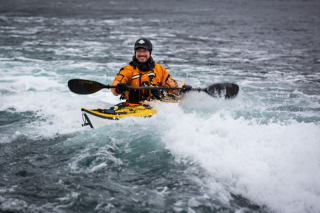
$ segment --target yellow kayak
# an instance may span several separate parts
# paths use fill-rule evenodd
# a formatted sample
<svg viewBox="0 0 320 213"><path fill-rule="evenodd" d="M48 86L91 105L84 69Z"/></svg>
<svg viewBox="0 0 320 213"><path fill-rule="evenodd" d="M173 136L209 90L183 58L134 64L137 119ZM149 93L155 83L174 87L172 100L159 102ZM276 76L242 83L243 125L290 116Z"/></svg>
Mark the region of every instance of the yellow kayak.
<svg viewBox="0 0 320 213"><path fill-rule="evenodd" d="M118 120L125 117L149 117L155 114L156 114L156 110L151 107L150 105L144 104L131 104L129 105L128 106L126 102L115 105L119 108L118 109L94 109L92 110L84 108L80 108L83 113L84 122L83 126L90 125L91 128L96 128L103 125L103 120L107 119L112 120ZM125 105L120 107L119 107L120 105Z"/></svg>
<svg viewBox="0 0 320 213"><path fill-rule="evenodd" d="M113 120L118 120L125 117L150 117L158 112L151 106L147 102L134 103L122 102L109 109L93 109L81 108L83 116L84 124L81 126L85 126L89 125L92 128L96 128L104 125L106 119ZM182 98L179 96L171 96L173 97L168 96L161 101L166 102L179 102ZM152 103L158 102L157 100L149 102ZM184 84L184 81L180 86L181 88Z"/></svg>

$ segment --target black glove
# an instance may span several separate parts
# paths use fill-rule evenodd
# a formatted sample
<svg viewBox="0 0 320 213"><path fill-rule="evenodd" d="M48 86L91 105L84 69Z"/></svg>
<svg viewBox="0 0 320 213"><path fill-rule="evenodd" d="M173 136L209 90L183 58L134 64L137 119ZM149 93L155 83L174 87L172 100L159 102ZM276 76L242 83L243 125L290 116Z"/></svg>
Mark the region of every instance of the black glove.
<svg viewBox="0 0 320 213"><path fill-rule="evenodd" d="M125 83L118 83L117 85L116 92L118 93L122 93L129 90L128 85Z"/></svg>
<svg viewBox="0 0 320 213"><path fill-rule="evenodd" d="M184 94L188 91L192 90L192 86L188 85L184 85L181 90L180 90L182 94Z"/></svg>
<svg viewBox="0 0 320 213"><path fill-rule="evenodd" d="M151 90L152 92L151 91L152 96L152 100L153 99L161 100L163 96L162 90Z"/></svg>

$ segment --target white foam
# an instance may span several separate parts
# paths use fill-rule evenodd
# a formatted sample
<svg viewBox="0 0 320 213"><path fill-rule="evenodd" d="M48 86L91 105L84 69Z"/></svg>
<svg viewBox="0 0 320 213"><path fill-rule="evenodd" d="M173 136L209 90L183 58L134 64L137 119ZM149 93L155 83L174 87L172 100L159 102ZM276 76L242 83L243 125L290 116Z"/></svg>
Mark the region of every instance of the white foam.
<svg viewBox="0 0 320 213"><path fill-rule="evenodd" d="M320 130L319 125L312 123L300 123L293 121L282 124L275 122L260 124L251 119L239 118L235 119L233 113L237 110L244 110L252 103L246 103L241 96L234 100L211 99L204 93L190 93L181 104L159 104L155 106L159 112L149 120L142 120L130 118L117 125L137 122L141 125L147 126L151 123L156 123L163 132L162 140L179 162L190 161L204 168L208 175L207 183L212 191L216 191L222 201L231 200L229 192L241 195L260 205L264 205L277 212L303 212L315 210L320 212L320 207L318 203L320 192L320 172L319 163L320 149L319 136ZM9 96L1 96L0 110L14 113L31 112L36 119L22 127L18 132L12 125L12 132L1 138L1 143L8 143L18 137L26 137L32 139L39 137L55 137L60 134L66 134L91 129L82 127L80 107L95 108L107 108L119 102L119 99L108 90L101 91L91 95L81 96L69 92L65 84L48 77L38 76L12 76L2 79L7 87L17 93ZM102 162L86 169L86 172L94 172L104 168L108 165ZM86 157L88 152L74 158L74 170L80 171L77 162ZM97 158L102 153L97 152Z"/></svg>
<svg viewBox="0 0 320 213"><path fill-rule="evenodd" d="M20 135L16 134L15 124L10 124L3 133L0 143L8 143L14 140L18 137L25 137L31 139L47 137L55 137L59 134L66 134L81 130L89 130L90 128L81 128L82 118L81 107L92 108L108 108L120 102L118 97L114 96L109 90L103 90L94 94L83 96L75 94L69 91L65 81L58 82L55 78L50 77L27 75L22 76L8 76L1 79L3 82L0 87L0 90L11 92L10 94L0 96L0 111L6 111L13 114L13 116L26 114L30 121L19 128ZM26 71L26 67L22 70Z"/></svg>
<svg viewBox="0 0 320 213"><path fill-rule="evenodd" d="M20 92L24 92L29 90L33 90L40 91L47 90L50 88L54 88L60 86L57 82L46 77L40 77L42 76L34 77L36 76L24 75L26 76L21 76L3 77L2 80L7 82L9 83L4 83L1 87L1 89L6 89L10 91Z"/></svg>
<svg viewBox="0 0 320 213"><path fill-rule="evenodd" d="M27 211L28 207L28 204L24 201L19 199L11 198L7 198L0 196L0 201L1 205L0 206L0 210L3 210L4 212L19 211Z"/></svg>
<svg viewBox="0 0 320 213"><path fill-rule="evenodd" d="M141 19L127 18L122 18L120 19L110 19L101 21L102 24L107 24L112 26L114 25L118 25L119 23L134 22L141 22Z"/></svg>
<svg viewBox="0 0 320 213"><path fill-rule="evenodd" d="M10 58L0 58L0 61L12 61L14 59Z"/></svg>
<svg viewBox="0 0 320 213"><path fill-rule="evenodd" d="M165 115L160 112L157 116L164 116L171 119L163 122L168 126L168 130L164 131L163 141L178 161L182 162L186 159L197 164L206 170L209 175L208 180L216 181L234 194L239 194L260 205L264 205L276 212L320 212L319 198L320 194L320 142L319 136L320 126L313 123L300 123L293 121L286 125L275 123L271 123L264 125L243 118L235 119L222 108L206 118L200 117L197 113L185 114L177 107L170 110L164 109ZM216 185L214 184L212 190L216 190Z"/></svg>

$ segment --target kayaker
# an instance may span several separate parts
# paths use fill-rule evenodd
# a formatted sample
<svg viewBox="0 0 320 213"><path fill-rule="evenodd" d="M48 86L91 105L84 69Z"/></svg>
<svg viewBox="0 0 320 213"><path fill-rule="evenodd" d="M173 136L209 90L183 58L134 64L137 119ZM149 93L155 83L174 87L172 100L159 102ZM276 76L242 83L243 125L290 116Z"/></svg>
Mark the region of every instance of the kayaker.
<svg viewBox="0 0 320 213"><path fill-rule="evenodd" d="M127 65L121 68L114 80L112 85L117 85L117 88L111 90L114 95L122 95L120 99L125 99L130 102L137 102L145 100L156 99L161 99L163 96L162 92L158 90L129 90L128 86L140 87L147 86L153 86L178 87L178 83L172 78L164 67L159 64L155 63L151 56L152 50L152 44L149 39L144 38L140 38L135 42L134 49L134 55L131 62ZM176 90L169 90L168 93L171 94L178 95L180 91ZM191 86L185 85L183 88L183 93L191 89Z"/></svg>

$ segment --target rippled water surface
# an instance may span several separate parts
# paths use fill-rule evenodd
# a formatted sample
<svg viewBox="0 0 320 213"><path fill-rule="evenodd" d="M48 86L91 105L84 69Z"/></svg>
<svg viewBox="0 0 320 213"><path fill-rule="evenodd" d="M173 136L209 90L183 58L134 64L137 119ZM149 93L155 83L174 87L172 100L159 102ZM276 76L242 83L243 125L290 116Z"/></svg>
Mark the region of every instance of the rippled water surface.
<svg viewBox="0 0 320 213"><path fill-rule="evenodd" d="M225 1L205 0L165 1L62 1L17 0L0 2L0 212L248 212L320 212L320 42L320 1L283 0L277 1L229 0ZM149 38L154 46L152 54L155 61L166 67L171 76L179 82L185 81L195 87L205 87L215 83L227 81L237 83L240 87L239 95L233 100L214 99L204 93L190 92L181 103L159 103L155 105L158 113L150 118L127 118L117 121L106 122L105 126L95 129L81 127L82 121L80 108L108 108L120 102L108 89L91 95L83 96L71 93L67 87L68 80L75 78L88 79L110 84L121 67L131 61L134 41L143 36Z"/></svg>

